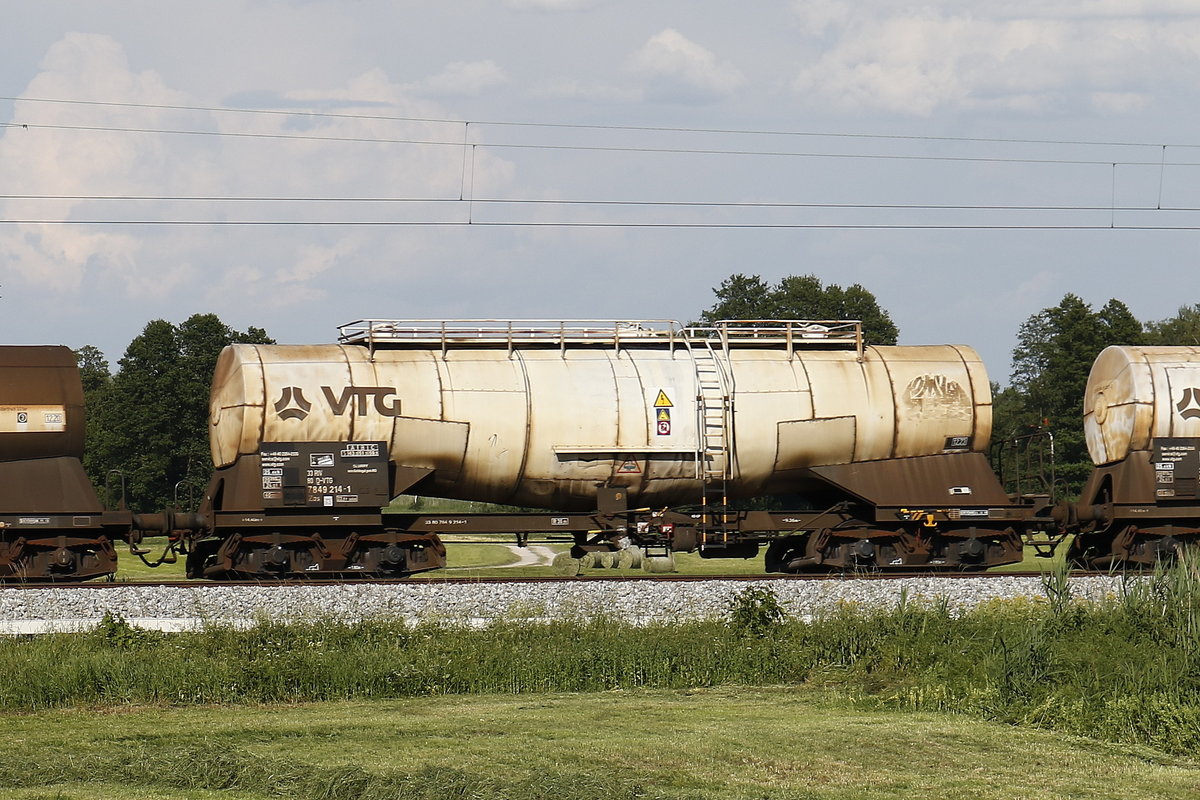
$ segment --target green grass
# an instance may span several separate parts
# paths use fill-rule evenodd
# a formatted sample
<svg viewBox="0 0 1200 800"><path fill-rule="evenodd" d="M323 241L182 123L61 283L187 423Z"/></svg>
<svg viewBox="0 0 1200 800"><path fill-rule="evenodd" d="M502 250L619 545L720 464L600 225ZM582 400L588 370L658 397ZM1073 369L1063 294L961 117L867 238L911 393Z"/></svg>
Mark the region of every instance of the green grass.
<svg viewBox="0 0 1200 800"><path fill-rule="evenodd" d="M118 800L141 798L398 798L560 799L691 798L698 800L957 798L967 795L984 800L1075 798L1188 798L1200 789L1200 765L1143 748L1129 748L954 716L858 708L820 689L730 687L687 691L617 691L588 694L493 695L272 706L131 709L115 713L68 711L4 716L6 755L0 778L5 799Z"/></svg>
<svg viewBox="0 0 1200 800"><path fill-rule="evenodd" d="M561 574L552 565L509 567L520 558L507 544L514 543L510 538L505 543L481 541L468 537L445 537L449 570L426 573L413 577L434 580L449 578L464 578L547 577ZM763 574L763 559L703 559L696 553L676 553L675 557L678 573L696 575ZM149 567L122 545L118 545L119 565L116 580L120 582L147 582L184 579L184 559L155 568ZM579 571L581 576L637 576L645 574L641 569L624 570L595 568ZM165 537L147 538L142 547L153 551L146 558L153 561L158 559L166 543ZM548 546L560 553L568 551L570 544L556 543Z"/></svg>
<svg viewBox="0 0 1200 800"><path fill-rule="evenodd" d="M1066 555L1072 542L1069 536L1056 549L1052 557L1046 558L1038 556L1034 547L1024 547L1023 560L1015 564L991 568L990 572L1055 572L1064 568L1066 561Z"/></svg>
<svg viewBox="0 0 1200 800"><path fill-rule="evenodd" d="M1076 602L1061 574L1047 577L1048 602L1003 601L954 617L945 603L902 603L891 609L843 607L809 622L785 617L769 587L749 587L726 605L727 620L637 627L590 616L548 624L503 621L483 630L387 621L268 623L245 631L216 627L197 633L157 634L109 618L93 632L0 640L0 703L6 757L0 764L0 798L262 797L689 798L1029 797L1186 797L1200 790L1200 671L1200 578L1187 561L1100 603Z"/></svg>
<svg viewBox="0 0 1200 800"><path fill-rule="evenodd" d="M447 545L449 566L454 569L447 573L435 573L454 578L495 575L551 575L550 569L522 568L516 570L504 569L504 565L511 564L518 560L518 555L505 545L465 541L449 541ZM122 582L147 582L184 579L184 557L180 556L177 562L152 568L135 555L131 554L125 546L118 544L119 565L116 580ZM145 557L152 562L159 558L166 543L165 537L147 538L141 547L153 551ZM561 545L560 550L568 549L568 545Z"/></svg>
<svg viewBox="0 0 1200 800"><path fill-rule="evenodd" d="M559 575L560 571L549 565L508 567L518 560L518 555L506 544L464 540L446 537L449 570L426 573L413 577L423 579L467 578L544 577ZM764 574L762 556L750 559L704 559L697 553L675 553L676 573L686 575L749 575ZM147 582L184 579L183 557L174 564L165 564L157 568L150 568L119 544L119 567L116 580L122 582ZM1061 567L1065 544L1054 559L1035 558L1032 548L1027 548L1024 560L1018 564L992 569L997 572L1037 571L1052 572ZM579 575L585 577L628 577L645 575L642 569L613 569L591 568L579 570ZM156 560L161 553L165 540L161 538L151 538L142 546L154 549L147 559ZM551 544L551 548L560 553L570 550L568 544Z"/></svg>
<svg viewBox="0 0 1200 800"><path fill-rule="evenodd" d="M184 557L179 555L175 563L165 563L155 568L149 566L139 557L131 552L126 544L117 541L116 545L118 556L118 569L115 580L123 582L136 582L180 580L185 578ZM162 555L167 542L167 537L148 537L138 546L142 549L152 551L143 557L152 563L156 562Z"/></svg>
<svg viewBox="0 0 1200 800"><path fill-rule="evenodd" d="M785 618L769 587L748 587L727 608L728 619L635 627L582 608L577 617L546 624L503 620L483 630L377 619L356 623L323 618L302 624L262 622L247 632L223 627L172 635L135 630L120 620L106 620L95 632L0 640L0 673L22 678L0 683L0 709L25 710L87 705L265 703L469 694L697 688L736 685L823 685L882 708L953 712L1185 753L1200 751L1200 581L1186 565L1135 584L1118 597L1092 604L1075 602L1062 575L1048 577L1049 602L997 601L955 617L944 602L918 605L903 598L897 608L842 607L808 622ZM543 610L532 606L519 613L537 617Z"/></svg>

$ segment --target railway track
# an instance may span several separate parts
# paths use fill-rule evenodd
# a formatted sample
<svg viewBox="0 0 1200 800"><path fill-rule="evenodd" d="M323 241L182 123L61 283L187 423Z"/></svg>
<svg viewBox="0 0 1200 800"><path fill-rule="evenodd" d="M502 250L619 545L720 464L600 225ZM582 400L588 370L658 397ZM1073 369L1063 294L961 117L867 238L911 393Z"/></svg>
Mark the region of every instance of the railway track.
<svg viewBox="0 0 1200 800"><path fill-rule="evenodd" d="M923 603L957 614L993 601L1019 598L1050 599L1066 595L1081 600L1099 600L1120 594L1123 578L1109 574L1074 573L1064 588L1041 572L1003 573L924 573L913 574L729 575L659 575L575 577L498 577L476 578L440 575L423 579L339 581L328 580L228 582L186 581L89 583L73 585L30 582L4 585L16 591L0 591L0 636L93 630L106 619L121 619L136 627L166 631L202 630L209 625L251 627L266 621L339 623L370 619L399 620L407 624L487 626L500 622L542 622L558 620L618 620L632 625L665 624L724 617L744 587L768 588L782 606L798 619L810 619L851 606L884 609Z"/></svg>
<svg viewBox="0 0 1200 800"><path fill-rule="evenodd" d="M1038 578L1054 574L1041 571L999 572L888 572L785 574L776 573L717 575L667 575L659 574L624 576L602 575L514 577L450 577L444 576L397 579L366 578L358 579L301 579L205 581L201 580L139 581L97 581L81 583L19 581L0 581L0 589L77 589L102 591L108 589L138 587L167 588L242 587L266 588L275 587L321 587L350 585L411 586L514 584L657 583L752 582L838 582L851 580L882 581L921 579L982 580L1008 578ZM1076 570L1069 573L1069 577L1109 577L1112 572Z"/></svg>

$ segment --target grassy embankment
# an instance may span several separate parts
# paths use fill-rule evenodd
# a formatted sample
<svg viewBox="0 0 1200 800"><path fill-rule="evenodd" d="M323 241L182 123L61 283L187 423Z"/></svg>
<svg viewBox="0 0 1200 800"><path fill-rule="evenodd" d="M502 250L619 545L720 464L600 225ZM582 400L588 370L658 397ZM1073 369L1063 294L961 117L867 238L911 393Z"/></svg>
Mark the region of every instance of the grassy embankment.
<svg viewBox="0 0 1200 800"><path fill-rule="evenodd" d="M1200 751L1200 580L1186 568L1137 583L1102 604L1076 603L1061 578L1049 578L1050 602L1002 602L956 617L940 604L879 609L844 608L808 622L784 617L767 589L748 590L730 606L728 620L634 628L603 618L539 625L510 621L479 631L378 621L349 625L334 621L169 635L138 631L113 620L91 633L0 641L0 673L21 678L0 684L8 758L0 768L0 787L29 788L24 797L96 797L96 775L114 774L144 793L110 795L203 797L227 787L239 797L844 797L953 796L967 791L985 797L1184 797L1200 788L1200 768L1188 759ZM51 795L45 787L88 785L88 793ZM128 709L120 714L49 709ZM27 785L30 764L47 765Z"/></svg>
<svg viewBox="0 0 1200 800"><path fill-rule="evenodd" d="M288 798L292 800L446 800L623 800L663 798L701 800L879 800L900 798L989 800L1083 798L1154 800L1194 798L1200 776L1195 765L1143 748L1121 746L956 716L850 707L825 691L790 688L727 688L685 691L652 690L580 694L498 695L356 701L264 707L137 708L114 713L71 711L3 717L7 758L0 768L0 796L14 800L195 800Z"/></svg>

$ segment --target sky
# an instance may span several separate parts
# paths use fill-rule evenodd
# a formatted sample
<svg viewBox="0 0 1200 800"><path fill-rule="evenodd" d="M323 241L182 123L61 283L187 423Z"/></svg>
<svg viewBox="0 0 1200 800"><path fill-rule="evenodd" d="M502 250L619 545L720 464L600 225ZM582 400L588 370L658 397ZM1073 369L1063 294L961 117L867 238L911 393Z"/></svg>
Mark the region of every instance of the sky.
<svg viewBox="0 0 1200 800"><path fill-rule="evenodd" d="M5 4L6 44L0 51L0 303L7 343L95 344L115 363L149 321L213 312L235 329L260 326L282 343L334 342L339 325L361 319L694 319L714 302L713 288L736 272L774 282L793 273L872 290L899 327L901 344L967 343L981 352L993 380L1007 384L1018 328L1027 318L1072 292L1097 307L1117 297L1141 320L1161 320L1200 300L1200 80L1200 2L1177 0L999 0L989 3L822 0L734 3L709 0L209 0L45 0Z"/></svg>

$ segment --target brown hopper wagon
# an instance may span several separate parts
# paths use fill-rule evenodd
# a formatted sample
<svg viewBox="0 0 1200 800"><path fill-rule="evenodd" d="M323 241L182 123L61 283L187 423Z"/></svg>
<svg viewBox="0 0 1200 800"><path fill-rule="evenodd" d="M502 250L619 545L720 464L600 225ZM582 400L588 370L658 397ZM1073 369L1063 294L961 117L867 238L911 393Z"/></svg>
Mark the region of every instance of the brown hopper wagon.
<svg viewBox="0 0 1200 800"><path fill-rule="evenodd" d="M133 524L130 513L104 510L82 466L84 435L83 393L74 353L63 346L0 346L0 579L79 580L112 574L117 568L114 541L125 538Z"/></svg>

